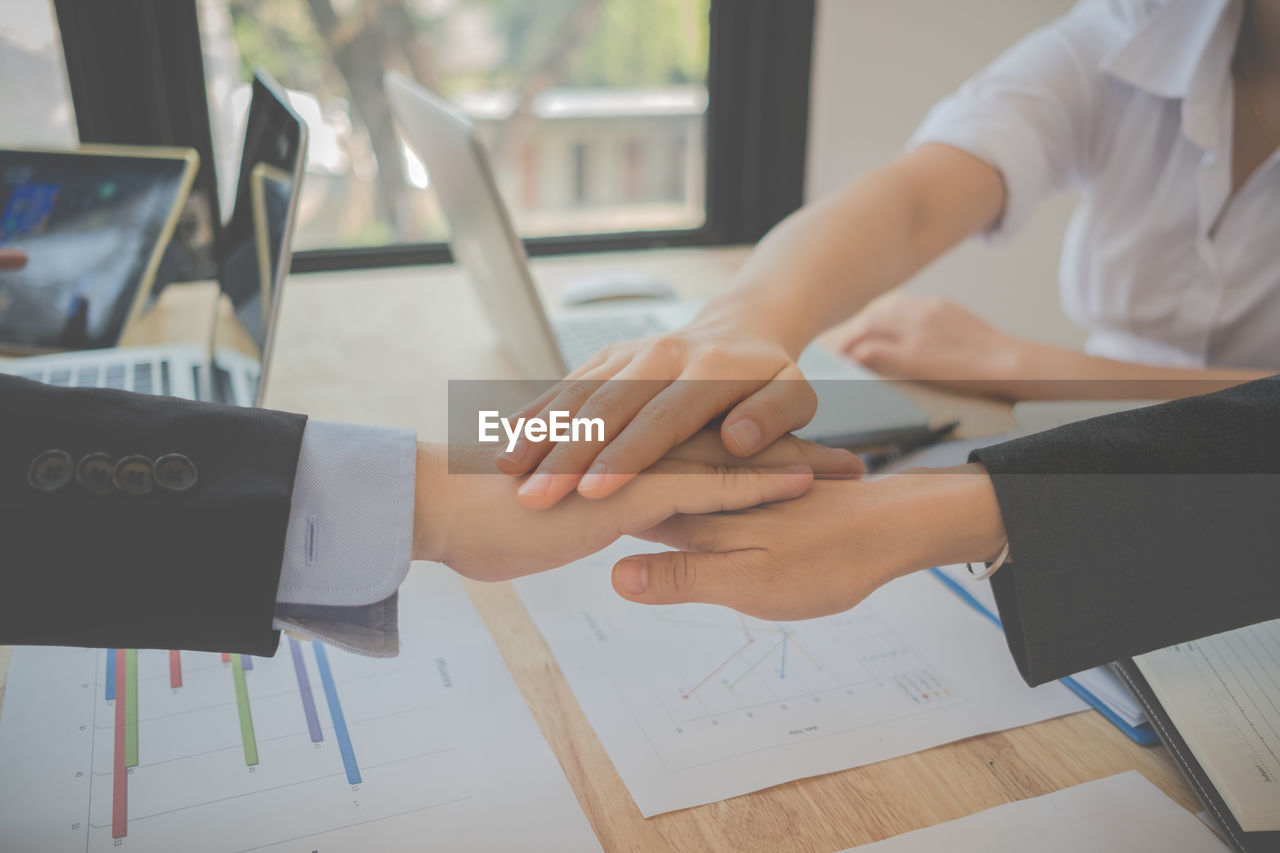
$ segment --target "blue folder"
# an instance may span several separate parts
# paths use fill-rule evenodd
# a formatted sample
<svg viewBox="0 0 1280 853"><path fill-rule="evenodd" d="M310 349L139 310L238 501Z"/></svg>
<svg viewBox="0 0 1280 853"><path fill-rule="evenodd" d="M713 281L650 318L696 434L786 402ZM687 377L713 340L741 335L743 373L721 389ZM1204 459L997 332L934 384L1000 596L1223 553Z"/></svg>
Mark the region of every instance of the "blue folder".
<svg viewBox="0 0 1280 853"><path fill-rule="evenodd" d="M1117 715L1108 706L1070 676L1060 679L1061 683L1098 711L1109 721L1133 741L1144 746L1151 746L1159 743L1159 737L1148 722L1134 727ZM1002 628L999 617L989 609L958 582L937 568L932 568L930 572L966 603L998 627Z"/></svg>

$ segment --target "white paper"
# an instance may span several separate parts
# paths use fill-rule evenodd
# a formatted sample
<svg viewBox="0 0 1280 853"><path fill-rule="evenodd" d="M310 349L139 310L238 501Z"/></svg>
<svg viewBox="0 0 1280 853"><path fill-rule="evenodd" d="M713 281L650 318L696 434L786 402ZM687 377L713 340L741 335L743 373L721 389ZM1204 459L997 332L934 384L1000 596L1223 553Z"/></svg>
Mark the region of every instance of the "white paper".
<svg viewBox="0 0 1280 853"><path fill-rule="evenodd" d="M313 742L289 641L272 659L254 658L245 678L260 763L247 765L231 666L217 654L181 653L182 687L171 688L168 652L141 651L137 663L138 766L128 773L126 838L112 839L115 702L105 700L106 651L89 649L19 648L13 654L0 729L0 848L16 851L224 851L254 849L300 851L516 850L597 851L601 849L564 775L457 577L442 566L419 564L401 589L402 652L397 659L372 659L326 649L360 782L351 784L312 644L299 644L323 740Z"/></svg>
<svg viewBox="0 0 1280 853"><path fill-rule="evenodd" d="M859 853L1023 853L1133 853L1137 851L1159 851L1163 853L1221 853L1228 848L1194 816L1165 795L1136 771L1129 772L997 807L973 815L856 848Z"/></svg>
<svg viewBox="0 0 1280 853"><path fill-rule="evenodd" d="M1133 658L1171 720L1244 831L1280 831L1280 620L1273 620L1155 651Z"/></svg>
<svg viewBox="0 0 1280 853"><path fill-rule="evenodd" d="M999 632L925 572L893 582L847 613L805 622L771 623L743 617L728 609L709 605L643 606L622 600L610 587L610 568L625 553L656 550L650 543L623 540L605 552L550 573L516 581L516 589L546 639L568 681L642 813L647 816L727 798L795 779L872 763L985 732L1007 729L1086 708L1085 704L1058 683L1029 689L1020 677Z"/></svg>

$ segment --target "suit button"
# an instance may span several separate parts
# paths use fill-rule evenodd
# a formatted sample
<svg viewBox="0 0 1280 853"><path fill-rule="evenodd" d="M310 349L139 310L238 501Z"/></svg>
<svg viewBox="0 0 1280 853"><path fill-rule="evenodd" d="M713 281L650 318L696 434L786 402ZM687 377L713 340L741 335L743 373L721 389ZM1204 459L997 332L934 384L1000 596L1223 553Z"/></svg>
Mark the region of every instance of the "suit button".
<svg viewBox="0 0 1280 853"><path fill-rule="evenodd" d="M70 454L61 450L48 450L35 457L29 465L28 474L28 484L39 491L51 492L62 488L72 479L74 468Z"/></svg>
<svg viewBox="0 0 1280 853"><path fill-rule="evenodd" d="M156 484L165 489L175 492L184 492L192 488L197 480L197 471L195 465L186 455L178 453L169 453L156 458L154 466L154 477Z"/></svg>
<svg viewBox="0 0 1280 853"><path fill-rule="evenodd" d="M116 487L124 493L137 496L146 495L153 490L155 483L153 476L152 462L148 457L139 455L130 455L119 460L114 469L113 481Z"/></svg>
<svg viewBox="0 0 1280 853"><path fill-rule="evenodd" d="M92 493L100 495L110 494L113 489L112 479L115 467L115 459L108 454L99 452L89 454L81 458L76 467L76 480L83 488Z"/></svg>

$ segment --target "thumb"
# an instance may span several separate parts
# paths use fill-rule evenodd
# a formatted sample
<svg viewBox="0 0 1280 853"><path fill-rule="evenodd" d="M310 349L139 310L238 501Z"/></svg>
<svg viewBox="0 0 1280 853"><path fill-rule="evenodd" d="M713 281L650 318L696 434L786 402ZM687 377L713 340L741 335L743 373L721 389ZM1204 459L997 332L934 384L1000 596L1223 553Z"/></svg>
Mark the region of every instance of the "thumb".
<svg viewBox="0 0 1280 853"><path fill-rule="evenodd" d="M629 556L618 562L613 569L612 580L615 591L625 599L644 604L669 604L689 602L727 603L732 593L733 555L721 553L691 553L680 551L670 551L654 554Z"/></svg>

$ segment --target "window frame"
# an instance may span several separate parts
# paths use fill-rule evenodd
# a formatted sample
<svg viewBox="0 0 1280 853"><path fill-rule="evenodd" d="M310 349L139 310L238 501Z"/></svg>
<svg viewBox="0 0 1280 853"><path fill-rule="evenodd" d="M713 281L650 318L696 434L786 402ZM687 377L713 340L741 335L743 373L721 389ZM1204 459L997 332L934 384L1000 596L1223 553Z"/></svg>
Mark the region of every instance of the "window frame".
<svg viewBox="0 0 1280 853"><path fill-rule="evenodd" d="M530 256L672 247L732 245L754 242L803 202L815 0L711 0L707 83L705 224L692 229L561 235L527 238L523 241ZM83 142L186 145L197 149L202 161L196 184L208 194L215 217L218 207L210 122L195 0L119 0L108 4L53 0L61 33L78 128ZM447 243L418 243L295 251L292 272L324 271L451 262Z"/></svg>

